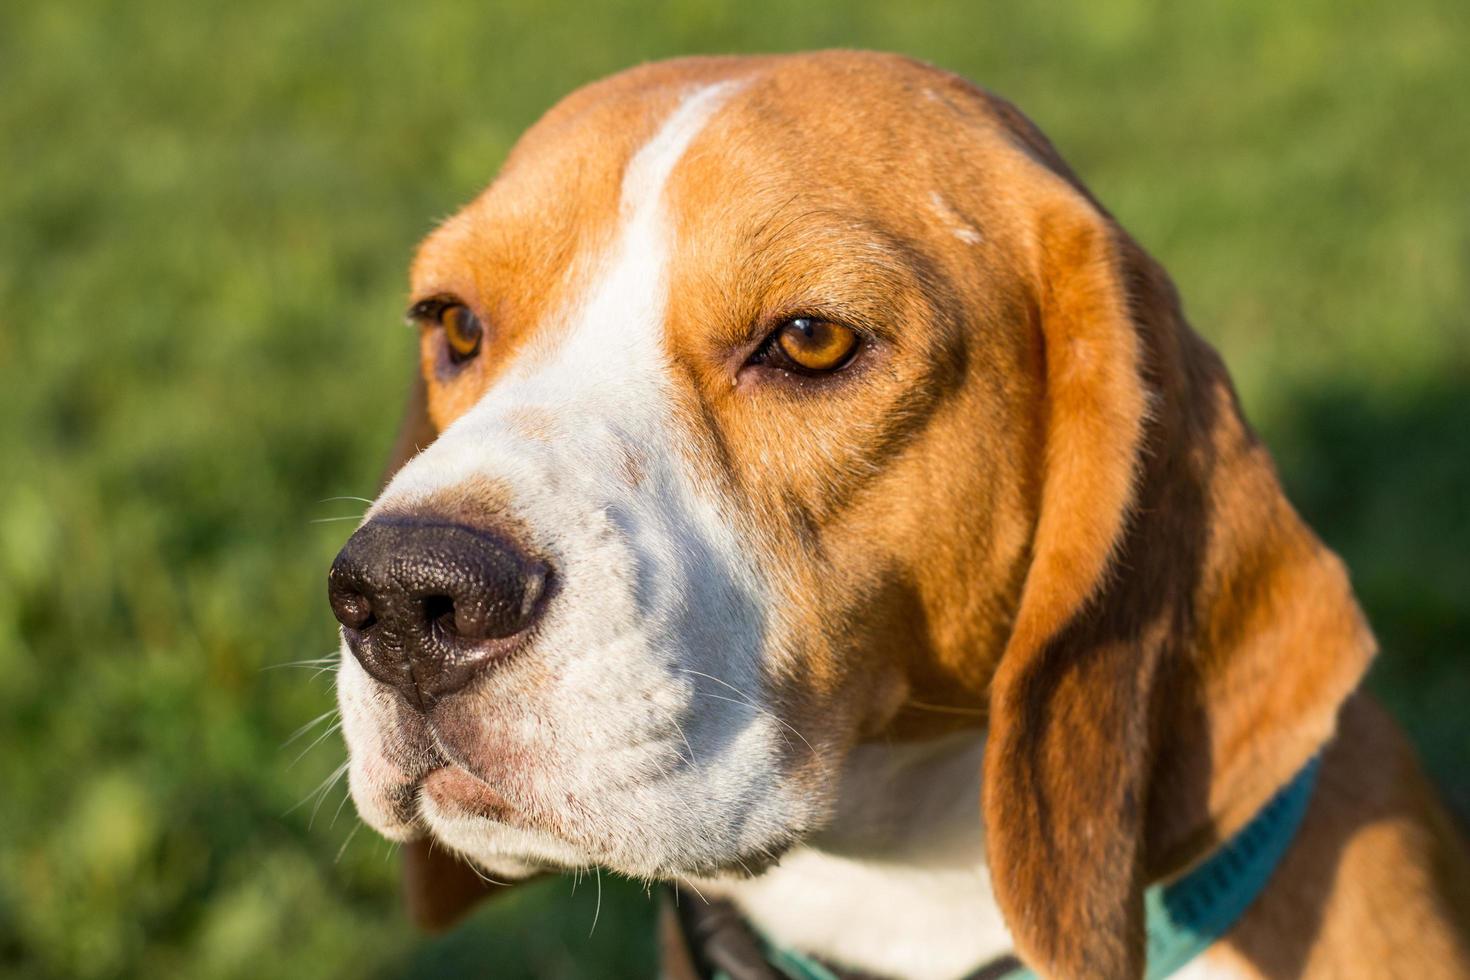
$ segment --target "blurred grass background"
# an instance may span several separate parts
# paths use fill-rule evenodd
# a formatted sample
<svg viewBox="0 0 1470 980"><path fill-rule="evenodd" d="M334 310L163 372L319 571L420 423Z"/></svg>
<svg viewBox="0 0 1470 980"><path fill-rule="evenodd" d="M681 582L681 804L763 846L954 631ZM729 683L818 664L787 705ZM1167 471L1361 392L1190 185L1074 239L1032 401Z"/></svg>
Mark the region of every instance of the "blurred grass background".
<svg viewBox="0 0 1470 980"><path fill-rule="evenodd" d="M339 789L310 798L345 755L338 736L281 744L331 705L330 678L270 666L329 653L335 642L322 576L351 523L310 523L359 509L324 497L372 494L412 358L410 332L400 327L405 265L418 238L487 182L518 132L572 87L641 60L684 53L860 46L906 51L963 73L1014 99L1043 127L1098 194L1175 275L1196 326L1221 347L1301 509L1349 563L1384 646L1372 683L1415 737L1433 773L1463 814L1470 806L1470 285L1469 7L1461 0L1196 4L1082 1L1001 6L953 0L787 4L776 0L459 4L12 0L0 6L0 974L30 977L430 976L451 973L558 978L651 975L650 907L639 889L604 878L598 928L594 882L549 881L515 892L448 937L423 941L403 925L395 903L397 855L357 824Z"/></svg>

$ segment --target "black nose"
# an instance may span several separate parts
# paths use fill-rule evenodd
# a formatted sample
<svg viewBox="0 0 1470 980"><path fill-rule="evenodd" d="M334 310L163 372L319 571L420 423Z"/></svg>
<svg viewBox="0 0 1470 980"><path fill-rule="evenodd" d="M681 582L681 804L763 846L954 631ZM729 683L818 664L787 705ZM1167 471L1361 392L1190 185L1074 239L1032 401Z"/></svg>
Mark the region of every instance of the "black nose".
<svg viewBox="0 0 1470 980"><path fill-rule="evenodd" d="M352 652L370 675L400 690L412 703L425 707L468 684L475 676L512 653L534 618L547 590L549 571L545 564L485 533L458 524L394 518L375 518L359 529L338 554L328 574L329 600Z"/></svg>

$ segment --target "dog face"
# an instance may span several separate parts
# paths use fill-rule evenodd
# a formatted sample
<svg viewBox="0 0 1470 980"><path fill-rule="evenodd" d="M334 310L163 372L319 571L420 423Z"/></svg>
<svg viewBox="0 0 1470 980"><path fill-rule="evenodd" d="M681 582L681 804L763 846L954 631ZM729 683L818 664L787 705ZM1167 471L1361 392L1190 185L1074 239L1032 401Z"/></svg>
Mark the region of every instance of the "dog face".
<svg viewBox="0 0 1470 980"><path fill-rule="evenodd" d="M529 133L494 186L423 245L413 276L436 441L404 467L374 506L370 520L437 517L508 538L551 568L552 592L522 646L468 686L420 711L345 656L342 687L356 796L367 819L392 837L427 829L493 870L595 863L649 877L758 867L822 821L844 753L861 736L886 729L910 695L909 663L934 661L938 645L996 650L1004 623L998 614L977 634L930 591L962 574L977 602L999 609L1014 596L1032 508L1019 473L1034 454L1036 351L1024 343L1024 297L1017 275L997 260L1012 229L968 208L976 188L952 186L954 147L931 147L933 126L961 124L932 81L915 105L888 78L853 104L930 117L876 135L821 110L822 100L785 100L793 88L854 85L861 62L766 67L705 63L635 73L575 96ZM454 333L462 305L482 333L473 357L456 355ZM805 108L792 117L773 114L774 103Z"/></svg>
<svg viewBox="0 0 1470 980"><path fill-rule="evenodd" d="M1220 568L1237 544L1204 528L1269 525L1302 581L1317 575L1326 612L1299 625L1363 640L1341 574L1269 493L1225 495L1261 467L1214 356L1184 326L1168 281L1092 201L1044 139L1010 107L954 77L895 57L830 53L758 59L697 59L642 67L574 93L526 134L489 190L424 242L411 277L432 442L400 469L333 570L333 603L346 635L339 685L353 796L365 820L390 838L431 835L497 876L596 864L645 878L756 872L827 820L847 753L865 738L931 734L943 720L989 721L984 810L1003 907L1070 912L1077 923L1011 921L1023 950L1040 962L1135 965L1152 766L1188 768L1198 755L1160 756L1151 741L1159 658L1182 625L1207 630ZM1354 659L1279 694L1324 704L1362 670ZM1207 746L1260 737L1248 711L1211 713ZM1294 706L1296 740L1279 765L1297 766L1332 720ZM1096 933L1097 948L1047 946L1046 934ZM1259 788L1227 794L1246 808L1275 788L1254 769ZM1160 518L1147 526L1130 519L1136 506ZM1088 604L1109 611L1077 627Z"/></svg>

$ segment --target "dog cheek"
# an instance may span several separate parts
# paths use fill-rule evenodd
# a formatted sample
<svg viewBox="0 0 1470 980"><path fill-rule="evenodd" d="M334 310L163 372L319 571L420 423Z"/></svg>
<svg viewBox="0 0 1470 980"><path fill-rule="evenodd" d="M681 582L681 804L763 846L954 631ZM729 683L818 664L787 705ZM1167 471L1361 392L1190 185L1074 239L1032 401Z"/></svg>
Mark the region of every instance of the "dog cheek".
<svg viewBox="0 0 1470 980"><path fill-rule="evenodd" d="M338 701L344 741L349 755L347 774L349 791L362 819L385 837L401 841L417 836L417 812L416 785L422 770L432 764L424 753L414 750L410 733L399 733L390 721L391 712L385 698L374 690L374 683L347 654L338 675Z"/></svg>
<svg viewBox="0 0 1470 980"><path fill-rule="evenodd" d="M350 761L348 772L348 785L353 801L362 820L384 837L397 842L404 842L417 838L421 833L414 815L417 807L416 790L377 758L371 755L354 754Z"/></svg>

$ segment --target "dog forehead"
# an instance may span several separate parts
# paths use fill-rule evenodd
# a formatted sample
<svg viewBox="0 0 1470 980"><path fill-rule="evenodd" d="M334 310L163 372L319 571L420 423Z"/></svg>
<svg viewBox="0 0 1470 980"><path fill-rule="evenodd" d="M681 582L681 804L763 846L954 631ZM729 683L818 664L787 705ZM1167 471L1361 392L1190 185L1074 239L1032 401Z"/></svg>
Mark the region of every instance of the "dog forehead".
<svg viewBox="0 0 1470 980"><path fill-rule="evenodd" d="M532 268L542 256L566 279L575 257L614 238L621 213L626 170L684 101L703 89L732 83L735 88L719 108L720 125L693 136L667 177L678 224L751 224L783 202L843 205L897 221L934 214L934 198L948 199L949 185L992 157L1002 172L1014 147L1002 115L966 80L902 57L866 52L831 51L797 55L682 59L639 66L577 90L550 110L520 138L495 181L477 199L427 237L416 258L412 280L421 289L485 279L475 266L489 266L502 282L506 257L515 256L520 271L548 274L551 268Z"/></svg>
<svg viewBox="0 0 1470 980"><path fill-rule="evenodd" d="M473 201L434 230L420 246L411 274L416 287L476 279L472 269L476 262L498 263L511 253L525 260L541 254L568 263L591 246L608 244L620 220L628 168L684 101L702 90L730 81L745 59L689 59L634 68L578 89L553 107L520 137L494 181Z"/></svg>

